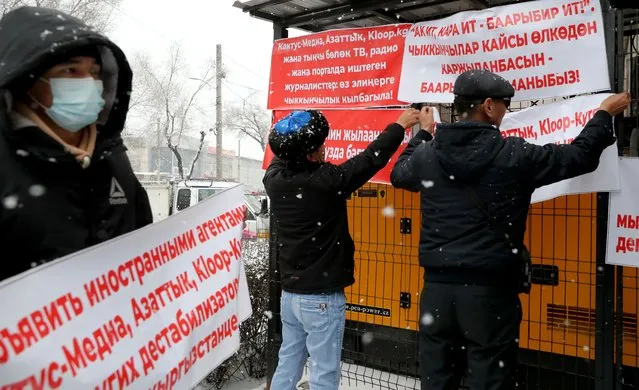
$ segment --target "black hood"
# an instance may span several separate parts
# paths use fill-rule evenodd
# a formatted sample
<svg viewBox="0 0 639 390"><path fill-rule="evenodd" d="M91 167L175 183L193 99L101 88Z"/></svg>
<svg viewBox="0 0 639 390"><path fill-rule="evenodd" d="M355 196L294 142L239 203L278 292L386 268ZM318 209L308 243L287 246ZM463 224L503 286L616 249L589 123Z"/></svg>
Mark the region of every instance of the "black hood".
<svg viewBox="0 0 639 390"><path fill-rule="evenodd" d="M453 124L438 124L436 134L433 141L436 157L445 171L452 175L457 179L466 180L475 176L490 164L494 158L504 145L504 140L498 128L486 123L467 121L461 121Z"/></svg>
<svg viewBox="0 0 639 390"><path fill-rule="evenodd" d="M0 21L0 31L2 35L0 42L0 92L3 98L0 107L0 116L6 121L12 104L11 86L23 79L40 77L42 64L48 64L64 53L85 46L95 46L100 53L103 72L105 107L98 121L100 134L100 138L118 138L124 127L129 104L132 79L132 72L124 54L118 46L80 20L57 10L37 7L21 7L6 14ZM23 122L20 127L29 125Z"/></svg>

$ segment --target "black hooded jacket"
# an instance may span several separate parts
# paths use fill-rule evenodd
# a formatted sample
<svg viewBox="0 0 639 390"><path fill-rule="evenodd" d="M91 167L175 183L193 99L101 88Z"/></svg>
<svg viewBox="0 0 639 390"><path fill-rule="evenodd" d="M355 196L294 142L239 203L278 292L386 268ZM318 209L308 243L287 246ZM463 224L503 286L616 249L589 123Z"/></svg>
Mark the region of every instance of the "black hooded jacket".
<svg viewBox="0 0 639 390"><path fill-rule="evenodd" d="M104 36L92 30L79 20L51 9L24 7L6 14L0 23L1 38L0 43L0 201L0 238L3 250L0 280L13 276L39 264L58 258L134 230L153 222L148 196L134 174L120 135L125 123L132 80L132 72L123 52ZM10 91L16 82L27 77L39 77L32 73L61 52L87 45L98 45L101 55L106 106L98 122L98 136L90 167L84 169L62 146L39 129L27 119L12 113L13 96Z"/></svg>
<svg viewBox="0 0 639 390"><path fill-rule="evenodd" d="M315 294L339 291L354 283L354 243L349 232L346 201L350 194L363 185L385 166L399 147L405 136L404 128L398 124L390 124L363 152L339 165L335 165L329 162L321 164L308 161L300 163L274 158L267 169L263 180L270 202L277 237L282 289L289 292L304 294Z"/></svg>
<svg viewBox="0 0 639 390"><path fill-rule="evenodd" d="M411 141L392 170L391 181L393 186L421 193L421 231L419 253L420 265L425 268L425 279L437 282L516 286L517 255L502 236L491 229L485 216L461 184L470 183L490 214L495 214L497 224L509 230L512 241L517 245L523 245L527 217L532 194L536 188L594 171L597 167L602 151L614 142L611 115L599 110L570 145L550 144L543 146L527 143L524 139L513 137L503 138L499 130L489 124L467 121L438 125L435 138L429 143L430 135L420 132Z"/></svg>

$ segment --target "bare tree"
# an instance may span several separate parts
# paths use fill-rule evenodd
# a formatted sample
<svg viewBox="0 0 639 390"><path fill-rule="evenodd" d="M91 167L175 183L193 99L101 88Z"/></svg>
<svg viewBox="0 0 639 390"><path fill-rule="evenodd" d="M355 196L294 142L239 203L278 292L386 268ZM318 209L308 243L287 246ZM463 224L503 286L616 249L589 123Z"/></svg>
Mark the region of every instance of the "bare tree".
<svg viewBox="0 0 639 390"><path fill-rule="evenodd" d="M22 0L0 0L0 12L2 16L11 10L23 6L36 6L57 9L63 11L84 21L99 31L106 32L111 25L113 12L122 0Z"/></svg>
<svg viewBox="0 0 639 390"><path fill-rule="evenodd" d="M176 158L180 179L185 179L184 160L180 152L180 144L184 136L192 131L192 115L197 108L196 101L197 95L215 79L215 64L210 61L199 78L199 84L194 90L188 91L183 84L187 78L185 74L185 67L182 57L182 48L175 43L170 51L169 59L165 68L155 66L149 58L141 55L136 56L138 75L135 89L141 88L143 96L137 98L140 105L144 107L148 117L153 118L159 118L159 126L167 146ZM207 133L213 133L213 128L207 131L199 130L199 143L194 157L190 164L190 169L186 178L190 178L203 147Z"/></svg>
<svg viewBox="0 0 639 390"><path fill-rule="evenodd" d="M264 152L268 139L268 134L270 127L271 119L267 112L254 102L252 94L248 99L245 99L238 103L232 104L226 109L225 116L225 128L237 133L241 136L247 136L258 143Z"/></svg>

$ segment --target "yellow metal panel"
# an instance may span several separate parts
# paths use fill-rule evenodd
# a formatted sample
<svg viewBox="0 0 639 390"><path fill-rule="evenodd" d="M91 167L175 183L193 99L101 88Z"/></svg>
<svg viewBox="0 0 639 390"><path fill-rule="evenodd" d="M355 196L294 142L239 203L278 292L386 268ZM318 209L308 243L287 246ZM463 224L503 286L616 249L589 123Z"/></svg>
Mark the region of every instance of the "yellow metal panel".
<svg viewBox="0 0 639 390"><path fill-rule="evenodd" d="M556 265L559 269L559 286L533 285L531 295L522 295L523 321L521 327L520 345L524 348L584 358L594 359L595 310L596 193L563 197L532 205L527 224L526 243L536 264ZM419 321L419 297L423 281L423 271L418 264L418 247L421 216L419 194L394 189L388 185L368 184L361 195L357 193L348 201L349 225L356 247L356 284L346 290L348 302L368 310L381 309L390 310L390 316L349 311L346 319L402 329L417 330ZM625 269L624 274L624 312L637 314L637 269ZM624 338L624 364L637 366L637 339ZM548 319L548 305L560 305L567 314L565 320ZM400 234L400 220L405 217L412 218L412 234ZM401 308L400 293L410 294L410 308Z"/></svg>

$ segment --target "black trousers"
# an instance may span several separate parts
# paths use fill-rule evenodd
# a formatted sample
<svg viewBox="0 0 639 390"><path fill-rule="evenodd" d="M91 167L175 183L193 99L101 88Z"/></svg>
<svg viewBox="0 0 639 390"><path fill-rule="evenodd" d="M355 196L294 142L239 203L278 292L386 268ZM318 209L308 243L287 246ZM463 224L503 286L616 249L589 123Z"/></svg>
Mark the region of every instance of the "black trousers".
<svg viewBox="0 0 639 390"><path fill-rule="evenodd" d="M521 303L518 295L515 291L486 286L472 286L432 283L426 282L421 294L420 305L419 359L420 357L421 390L456 390L460 388L460 380L464 377L464 387L473 390L512 390L516 388L516 381L519 329L522 317Z"/></svg>

